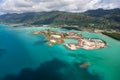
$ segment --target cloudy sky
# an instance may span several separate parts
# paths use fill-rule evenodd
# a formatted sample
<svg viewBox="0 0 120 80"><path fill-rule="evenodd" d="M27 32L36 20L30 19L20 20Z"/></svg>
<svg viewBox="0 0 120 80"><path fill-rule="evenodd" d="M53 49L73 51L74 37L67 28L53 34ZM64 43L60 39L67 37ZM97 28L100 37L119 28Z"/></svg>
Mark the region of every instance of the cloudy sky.
<svg viewBox="0 0 120 80"><path fill-rule="evenodd" d="M87 10L92 9L102 8L107 9L120 8L120 0L0 0L0 14L3 13L14 13L29 12L33 12L48 11L57 10L62 11L77 12L82 12Z"/></svg>

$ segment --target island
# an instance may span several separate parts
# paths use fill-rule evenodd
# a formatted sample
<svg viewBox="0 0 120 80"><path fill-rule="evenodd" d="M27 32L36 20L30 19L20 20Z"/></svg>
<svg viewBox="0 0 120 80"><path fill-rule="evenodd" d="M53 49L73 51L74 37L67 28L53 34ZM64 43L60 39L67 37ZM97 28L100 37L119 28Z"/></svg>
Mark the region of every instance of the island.
<svg viewBox="0 0 120 80"><path fill-rule="evenodd" d="M49 46L53 46L55 44L62 44L67 48L71 50L76 50L80 48L87 50L91 50L95 49L104 48L106 46L106 42L100 39L96 38L84 38L82 34L75 32L70 31L68 32L63 32L55 31L48 29L46 30L41 30L32 32L32 34L39 34L44 35L47 39L47 43Z"/></svg>

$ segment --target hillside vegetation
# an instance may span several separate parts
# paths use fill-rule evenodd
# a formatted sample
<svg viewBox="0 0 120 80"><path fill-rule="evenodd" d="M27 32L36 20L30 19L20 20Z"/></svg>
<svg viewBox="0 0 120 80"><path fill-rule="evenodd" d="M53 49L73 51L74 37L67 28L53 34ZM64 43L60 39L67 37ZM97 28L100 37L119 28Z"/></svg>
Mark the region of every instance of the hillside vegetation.
<svg viewBox="0 0 120 80"><path fill-rule="evenodd" d="M83 13L77 13L63 12L59 11L43 12L32 12L17 14L18 13L9 14L5 14L0 16L0 22L3 23L8 23L13 24L24 23L34 25L53 24L51 25L78 25L79 27L90 28L107 29L116 29L120 30L120 9L105 10L101 9L96 9L98 10L90 10Z"/></svg>

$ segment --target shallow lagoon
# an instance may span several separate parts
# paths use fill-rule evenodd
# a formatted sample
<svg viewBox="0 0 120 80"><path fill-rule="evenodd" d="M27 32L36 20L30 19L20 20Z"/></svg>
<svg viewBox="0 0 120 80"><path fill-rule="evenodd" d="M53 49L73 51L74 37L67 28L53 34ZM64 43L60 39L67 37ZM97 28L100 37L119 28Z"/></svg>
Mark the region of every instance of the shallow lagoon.
<svg viewBox="0 0 120 80"><path fill-rule="evenodd" d="M87 32L79 32L85 36L83 37L94 38L98 38L102 39L107 42L108 46L102 49L92 50L87 50L79 49L75 51L73 51L69 50L62 45L55 45L52 47L46 46L48 45L44 42L45 38L44 36L40 35L34 35L30 33L33 31L46 29L42 27L40 27L34 28L36 27L28 28L14 28L1 25L0 28L0 49L1 47L0 56L0 76L1 78L7 76L5 75L12 74L19 75L22 69L26 68L30 68L34 70L33 71L37 69L40 65L41 66L49 61L50 66L52 62L52 66L57 67L57 66L59 62L62 66L61 62L67 62L64 64L68 64L67 66L60 68L60 70L57 68L56 70L66 76L63 78L59 80L81 80L79 79L86 80L120 80L120 68L119 70L120 64L120 42L104 35L100 34L91 33ZM77 64L84 61L87 61L91 63L91 66L86 70L88 71L79 68L79 64ZM53 28L51 29L60 31L63 29ZM55 60L57 61L53 60L56 59L61 60L59 61ZM73 75L73 78L69 78L72 77L69 75ZM57 65L53 65L53 63L57 63L56 64ZM68 30L64 30L62 31L66 31ZM47 67L45 70L48 69Z"/></svg>

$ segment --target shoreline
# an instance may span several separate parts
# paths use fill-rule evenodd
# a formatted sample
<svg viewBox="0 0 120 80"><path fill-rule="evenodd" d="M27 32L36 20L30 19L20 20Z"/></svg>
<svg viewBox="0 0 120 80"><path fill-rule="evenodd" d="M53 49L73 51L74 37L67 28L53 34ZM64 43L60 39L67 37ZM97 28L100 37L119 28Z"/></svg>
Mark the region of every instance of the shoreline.
<svg viewBox="0 0 120 80"><path fill-rule="evenodd" d="M102 32L102 34L112 38L116 40L120 41L120 33L112 32L111 33L107 32Z"/></svg>
<svg viewBox="0 0 120 80"><path fill-rule="evenodd" d="M83 35L72 31L71 33L71 31L67 32L51 31L53 30L48 29L46 30L41 30L32 32L32 34L36 34L34 35L39 34L46 36L47 40L48 40L48 44L49 46L53 46L55 44L64 44L64 46L71 50L76 50L80 48L82 48L86 50L91 50L103 48L105 47L107 43L104 41L98 38L84 38ZM67 39L71 40L69 43L65 40ZM76 43L72 40L77 40L77 43Z"/></svg>

